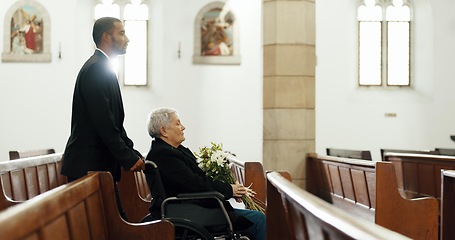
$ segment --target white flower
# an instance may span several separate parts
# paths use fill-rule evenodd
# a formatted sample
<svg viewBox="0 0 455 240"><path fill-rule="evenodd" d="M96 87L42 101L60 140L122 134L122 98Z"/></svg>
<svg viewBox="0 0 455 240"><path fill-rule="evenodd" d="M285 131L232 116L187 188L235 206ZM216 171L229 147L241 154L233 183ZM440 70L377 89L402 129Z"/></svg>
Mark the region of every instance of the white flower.
<svg viewBox="0 0 455 240"><path fill-rule="evenodd" d="M213 153L211 157L211 161L215 162L219 165L217 166L223 166L225 162L225 160L228 154L221 151L217 151Z"/></svg>

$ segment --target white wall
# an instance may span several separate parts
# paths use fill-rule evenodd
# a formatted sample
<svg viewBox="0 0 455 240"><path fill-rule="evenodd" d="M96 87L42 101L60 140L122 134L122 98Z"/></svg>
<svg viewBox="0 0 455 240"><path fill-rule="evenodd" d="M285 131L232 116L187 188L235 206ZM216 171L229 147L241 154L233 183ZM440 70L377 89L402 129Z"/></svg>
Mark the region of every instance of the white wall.
<svg viewBox="0 0 455 240"><path fill-rule="evenodd" d="M240 26L240 48L242 60L241 65L196 65L192 64L194 23L197 12L210 1L205 0L185 1L170 0L162 1L152 1L150 11L151 15L152 37L150 51L152 57L149 68L150 76L148 87L122 87L126 115L125 126L129 136L135 143L137 149L143 152L148 151L151 138L147 134L145 125L147 114L154 108L164 106L176 108L187 130L185 144L195 151L213 141L224 144L225 149L237 153L239 158L252 161L262 161L262 5L261 0L231 0L230 2ZM13 149L26 150L51 147L63 152L70 130L71 104L75 78L80 67L93 52L93 46L91 38L92 16L90 0L67 0L63 1L41 0L39 2L47 9L51 19L51 41L52 63L0 63L0 101L1 122L0 127L0 161L8 159L8 151ZM0 16L5 16L6 11L17 1L11 0L0 1ZM58 48L60 42L62 47L62 59L58 60ZM181 42L181 59L177 58L177 46ZM1 33L9 30L0 25ZM0 38L0 46L3 46L3 38Z"/></svg>
<svg viewBox="0 0 455 240"><path fill-rule="evenodd" d="M374 159L379 159L379 148L427 149L438 147L455 148L455 143L449 139L449 134L455 134L455 112L451 106L455 101L454 89L455 63L455 2L450 0L414 0L415 10L413 53L413 89L397 89L392 91L381 89L359 89L356 84L357 78L357 39L355 1L341 0L337 1L316 1L316 48L317 54L316 85L316 139L317 151L322 153L326 147L336 147L372 150ZM242 62L240 66L193 65L191 60L193 52L193 27L196 14L209 0L182 1L172 0L160 1L154 0L150 10L152 31L150 74L149 86L145 88L122 87L126 114L126 129L140 151L147 152L150 140L145 131L145 119L149 111L155 107L166 106L177 108L186 127L186 145L195 150L211 141L224 143L226 149L237 153L242 159L262 161L262 0L231 0L240 25ZM52 63L0 63L0 111L1 115L0 134L0 160L6 160L10 149L35 149L51 147L63 152L69 134L72 91L76 75L83 62L92 54L93 48L91 37L91 2L86 0L68 0L64 1L40 0L51 16L51 42L53 57ZM2 0L0 4L0 16L4 16L15 0ZM182 57L178 60L176 51L179 41L182 45ZM62 44L62 60L57 59L58 42ZM384 113L397 113L397 118L386 118ZM0 24L0 33L6 32ZM0 36L0 47L4 39Z"/></svg>
<svg viewBox="0 0 455 240"><path fill-rule="evenodd" d="M420 0L410 1L415 5L414 19L412 31L414 41L412 43L412 88L393 89L361 88L357 86L357 53L356 1L341 0L339 1L316 1L316 34L317 38L316 51L318 61L316 69L316 143L317 152L324 153L326 147L332 147L371 150L374 160L380 160L379 148L420 149L433 149L437 147L455 148L455 143L450 140L449 135L455 134L455 111L451 106L455 101L453 76L455 76L454 59L455 16L453 12L455 2L446 0ZM385 113L396 113L396 118L386 118Z"/></svg>

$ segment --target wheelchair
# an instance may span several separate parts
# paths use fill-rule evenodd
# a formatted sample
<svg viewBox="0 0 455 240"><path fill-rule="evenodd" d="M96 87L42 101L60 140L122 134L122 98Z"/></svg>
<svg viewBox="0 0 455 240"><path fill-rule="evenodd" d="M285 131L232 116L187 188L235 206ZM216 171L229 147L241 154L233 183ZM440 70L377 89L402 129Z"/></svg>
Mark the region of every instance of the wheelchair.
<svg viewBox="0 0 455 240"><path fill-rule="evenodd" d="M228 240L241 239L249 239L246 235L246 229L235 230L229 213L224 206L224 196L218 192L210 192L190 193L180 194L176 197L166 197L160 174L157 165L152 161L146 160L144 173L152 196L152 202L149 214L142 219L143 222L159 219L166 219L173 223L175 228L175 239L181 240L192 239L210 240L217 239L224 239Z"/></svg>

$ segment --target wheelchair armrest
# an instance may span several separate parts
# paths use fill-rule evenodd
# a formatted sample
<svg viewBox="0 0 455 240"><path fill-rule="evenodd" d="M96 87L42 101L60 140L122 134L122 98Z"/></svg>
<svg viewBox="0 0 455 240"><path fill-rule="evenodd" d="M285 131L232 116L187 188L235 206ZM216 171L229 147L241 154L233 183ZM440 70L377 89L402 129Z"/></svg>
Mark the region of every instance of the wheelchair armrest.
<svg viewBox="0 0 455 240"><path fill-rule="evenodd" d="M194 199L213 198L217 198L222 201L225 199L223 195L220 192L216 191L210 191L208 192L203 192L189 193L185 193L179 194L178 193L177 198Z"/></svg>
<svg viewBox="0 0 455 240"><path fill-rule="evenodd" d="M233 225L231 221L228 213L224 205L224 196L220 193L216 191L205 192L189 193L179 194L175 197L168 197L162 202L161 209L162 218L184 218L203 223L205 223L201 225L208 225L227 224L228 228L233 232ZM218 207L206 207L198 205L197 202L200 200L210 200L210 199L215 201ZM210 214L208 222L201 217L201 213L206 210L211 212L204 212Z"/></svg>

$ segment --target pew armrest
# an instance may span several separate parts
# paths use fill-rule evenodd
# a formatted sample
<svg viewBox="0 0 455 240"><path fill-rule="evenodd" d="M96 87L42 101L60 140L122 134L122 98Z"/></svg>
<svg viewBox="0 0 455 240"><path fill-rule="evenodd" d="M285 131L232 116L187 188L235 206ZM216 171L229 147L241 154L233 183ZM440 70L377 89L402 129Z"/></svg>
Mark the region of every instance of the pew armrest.
<svg viewBox="0 0 455 240"><path fill-rule="evenodd" d="M388 162L378 162L376 166L376 204L375 219L376 223L382 226L405 235L414 239L422 238L423 235L425 239L438 239L438 201L432 197L427 197L412 199L406 199L401 196L398 190L396 178L390 176L395 176L395 172L393 164Z"/></svg>

